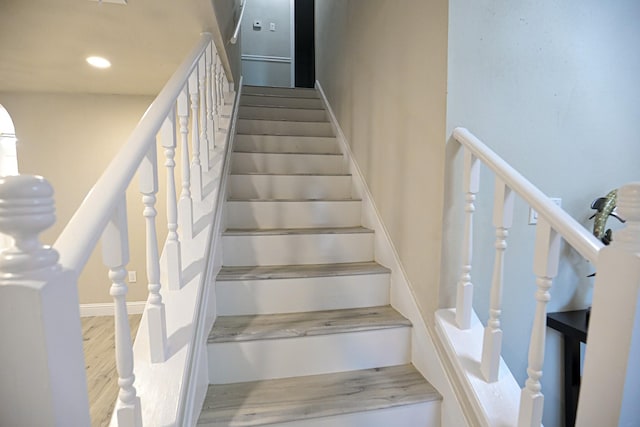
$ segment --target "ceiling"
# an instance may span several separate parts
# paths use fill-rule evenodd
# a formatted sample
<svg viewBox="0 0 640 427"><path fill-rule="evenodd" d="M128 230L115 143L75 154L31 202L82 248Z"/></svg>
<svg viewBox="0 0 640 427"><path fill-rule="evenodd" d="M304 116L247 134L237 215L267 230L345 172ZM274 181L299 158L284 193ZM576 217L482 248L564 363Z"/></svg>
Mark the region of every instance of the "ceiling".
<svg viewBox="0 0 640 427"><path fill-rule="evenodd" d="M158 92L194 45L202 31L212 31L215 20L211 0L128 0L127 6L87 0L0 0L0 91L22 92L22 91L152 95ZM85 58L92 55L104 56L111 61L112 67L105 70L94 69L85 62Z"/></svg>

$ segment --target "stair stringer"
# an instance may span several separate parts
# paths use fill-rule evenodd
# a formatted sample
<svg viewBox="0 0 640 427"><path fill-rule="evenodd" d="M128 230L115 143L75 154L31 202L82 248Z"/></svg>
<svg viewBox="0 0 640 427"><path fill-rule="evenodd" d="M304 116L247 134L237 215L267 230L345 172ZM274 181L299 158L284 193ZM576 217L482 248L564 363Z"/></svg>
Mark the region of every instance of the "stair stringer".
<svg viewBox="0 0 640 427"><path fill-rule="evenodd" d="M227 142L217 198L216 209L213 220L213 224L207 248L205 271L204 282L199 290L195 309L198 313L194 317L195 332L192 338L192 350L188 357L188 363L183 374L183 380L178 405L177 426L195 426L207 392L209 380L207 349L207 337L217 317L215 286L211 286L222 267L223 254L222 249L222 232L226 227L225 209L231 165L232 154L242 90L243 77L241 75L235 96L227 134Z"/></svg>
<svg viewBox="0 0 640 427"><path fill-rule="evenodd" d="M374 243L375 261L391 269L390 286L391 305L405 317L410 320L413 326L411 334L412 350L411 361L416 368L439 392L442 396L440 419L442 427L458 427L479 425L475 412L454 372L454 367L447 358L445 348L437 338L435 327L427 323L422 315L418 301L392 241L379 213L367 184L359 167L354 158L349 145L323 89L320 82L316 80L315 84L325 107L338 142L344 156L345 165L352 178L352 197L362 199L362 225L373 230L375 238Z"/></svg>

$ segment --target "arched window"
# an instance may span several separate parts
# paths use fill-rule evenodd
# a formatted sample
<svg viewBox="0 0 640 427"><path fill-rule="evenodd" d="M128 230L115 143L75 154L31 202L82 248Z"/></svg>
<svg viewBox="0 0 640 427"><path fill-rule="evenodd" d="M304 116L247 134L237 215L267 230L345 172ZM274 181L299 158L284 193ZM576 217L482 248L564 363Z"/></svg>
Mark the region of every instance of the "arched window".
<svg viewBox="0 0 640 427"><path fill-rule="evenodd" d="M15 128L12 120L6 109L0 103L0 176L14 175L18 175L18 165L17 161ZM13 246L13 239L6 235L0 234L0 251Z"/></svg>
<svg viewBox="0 0 640 427"><path fill-rule="evenodd" d="M13 122L7 110L0 104L0 176L14 175L18 175L18 166L16 148L16 143L17 141Z"/></svg>

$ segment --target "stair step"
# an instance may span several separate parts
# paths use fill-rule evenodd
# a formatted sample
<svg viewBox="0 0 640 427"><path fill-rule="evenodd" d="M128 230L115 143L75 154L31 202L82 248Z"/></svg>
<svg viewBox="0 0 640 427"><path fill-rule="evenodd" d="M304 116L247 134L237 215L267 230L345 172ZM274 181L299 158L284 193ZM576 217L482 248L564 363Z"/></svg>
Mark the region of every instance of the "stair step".
<svg viewBox="0 0 640 427"><path fill-rule="evenodd" d="M345 174L336 174L332 175L324 174L229 174L229 198L236 199L346 199L351 197L351 175Z"/></svg>
<svg viewBox="0 0 640 427"><path fill-rule="evenodd" d="M339 372L409 363L411 356L411 323L389 306L383 306L297 313L233 316L218 316L209 335L207 349L209 360L209 380L211 384L218 384Z"/></svg>
<svg viewBox="0 0 640 427"><path fill-rule="evenodd" d="M295 136L252 135L236 135L234 142L234 149L238 151L281 152L327 153L341 153L339 146L335 137L317 137Z"/></svg>
<svg viewBox="0 0 640 427"><path fill-rule="evenodd" d="M310 88L292 88L269 86L260 86L244 85L242 92L244 94L268 96L281 96L307 98L318 98L319 96L317 90Z"/></svg>
<svg viewBox="0 0 640 427"><path fill-rule="evenodd" d="M284 279L318 277L331 277L347 275L389 274L391 270L375 262L346 263L308 265L263 266L249 266L233 267L223 266L217 276L217 281L238 281L268 279Z"/></svg>
<svg viewBox="0 0 640 427"><path fill-rule="evenodd" d="M237 124L237 134L244 134L278 135L299 136L314 136L329 137L334 136L333 129L329 122L314 122L298 121L276 120L244 119L238 119Z"/></svg>
<svg viewBox="0 0 640 427"><path fill-rule="evenodd" d="M291 120L304 121L327 122L327 115L325 110L317 109L304 109L296 108L274 107L241 106L239 109L239 118L252 119L259 119L282 120L286 119Z"/></svg>
<svg viewBox="0 0 640 427"><path fill-rule="evenodd" d="M361 201L354 199L347 199L343 200L228 200L225 207L228 228L281 228L285 227L296 228L341 227L353 227L361 224Z"/></svg>
<svg viewBox="0 0 640 427"><path fill-rule="evenodd" d="M344 157L340 154L300 153L273 153L239 152L232 153L232 160L231 173L277 173L281 174L302 173L310 173L333 174L343 172L345 168Z"/></svg>
<svg viewBox="0 0 640 427"><path fill-rule="evenodd" d="M438 413L441 396L410 364L405 365L312 376L233 384L209 386L198 425L211 427L236 426L289 425L290 422L306 420L313 424L294 424L301 426L376 427L380 426L411 427L436 426L439 419ZM410 416L400 416L396 412L387 417L380 411L403 407L416 411ZM363 420L356 420L352 417L348 422L340 423L335 417L360 414ZM433 406L430 411L427 405Z"/></svg>
<svg viewBox="0 0 640 427"><path fill-rule="evenodd" d="M208 339L208 343L216 343L248 341L285 338L305 337L323 335L411 326L411 322L391 307L387 306L310 312L262 315L224 316L219 316L214 324Z"/></svg>
<svg viewBox="0 0 640 427"><path fill-rule="evenodd" d="M324 109L324 105L322 99L318 98L303 98L295 97L273 96L249 95L242 94L240 101L240 106L278 106L292 108L303 108Z"/></svg>
<svg viewBox="0 0 640 427"><path fill-rule="evenodd" d="M234 266L269 265L314 264L349 262L367 262L373 260L374 252L374 239L373 230L362 227L341 227L337 228L257 229L227 229L223 234L222 242L224 246L223 257L223 265Z"/></svg>
<svg viewBox="0 0 640 427"><path fill-rule="evenodd" d="M389 286L390 270L374 262L350 263L306 265L223 267L216 278L216 294L217 312L219 316L288 313L329 310L389 305Z"/></svg>

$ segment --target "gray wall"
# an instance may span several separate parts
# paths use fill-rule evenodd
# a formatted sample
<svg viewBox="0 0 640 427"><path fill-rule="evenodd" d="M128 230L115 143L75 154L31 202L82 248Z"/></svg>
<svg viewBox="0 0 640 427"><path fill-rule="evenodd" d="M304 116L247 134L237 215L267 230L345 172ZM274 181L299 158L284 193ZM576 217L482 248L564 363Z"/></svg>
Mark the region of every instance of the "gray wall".
<svg viewBox="0 0 640 427"><path fill-rule="evenodd" d="M92 187L127 139L153 100L150 96L70 94L0 92L0 101L11 115L16 128L18 161L20 173L42 175L51 183L55 191L56 223L40 237L45 244L53 244ZM127 191L128 223L130 250L130 261L126 269L137 271L137 282L130 284L127 299L131 301L145 301L148 295L146 271L145 224L142 214L143 206L137 180L134 179ZM101 251L99 243L80 276L78 286L80 303L110 303L114 300L109 294L110 283L107 270L102 261ZM159 243L166 239L166 168L162 167L158 169L160 190L157 195L156 207L158 212L156 220ZM180 176L180 162L177 162L176 176ZM159 148L158 158L162 159L165 153ZM175 157L180 160L180 152Z"/></svg>
<svg viewBox="0 0 640 427"><path fill-rule="evenodd" d="M228 76L231 76L237 88L241 73L241 65L240 52L241 40L234 45L229 42L234 32L236 23L239 18L241 10L239 0L212 0L212 4L216 20L217 25L212 31L215 44L219 53L223 53L222 60Z"/></svg>
<svg viewBox="0 0 640 427"><path fill-rule="evenodd" d="M605 2L598 0L515 2L487 0L474 1L450 0L449 5L449 35L447 135L457 126L467 127L549 196L563 198L563 208L590 230L591 200L626 182L639 179L640 133L640 3L636 0ZM530 330L534 307L535 279L532 272L534 227L527 224L527 207L519 200L507 248L503 313L504 358L522 386L526 377L528 335L521 332ZM460 172L461 156L457 143L449 141L446 150L447 159L442 276L440 298L441 306L451 306L460 265L459 250L463 220L462 214L461 178L453 172ZM474 306L482 320L486 322L495 236L491 221L493 182L484 170L476 213L476 228L472 278L476 288ZM549 312L582 308L590 304L592 281L584 277L594 270L579 254L565 246L562 252L562 268L551 290L552 299L548 306ZM562 384L560 335L549 331L543 382L545 401L544 426L562 426L561 396Z"/></svg>
<svg viewBox="0 0 640 427"><path fill-rule="evenodd" d="M291 24L292 4L291 0L246 0L247 3L242 25L242 72L245 84L253 85L282 86L291 87L293 83L291 72L291 65L294 54L291 49L291 43L293 35ZM254 29L253 22L260 19L262 25L261 29ZM270 23L275 23L275 31L270 30Z"/></svg>
<svg viewBox="0 0 640 427"><path fill-rule="evenodd" d="M379 0L318 0L316 4L316 77L324 89L363 175L417 297L425 319L431 322L433 309L437 308L440 258L445 142L447 24L447 0L440 0L427 2Z"/></svg>

